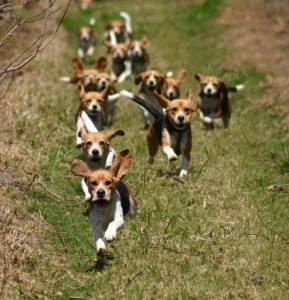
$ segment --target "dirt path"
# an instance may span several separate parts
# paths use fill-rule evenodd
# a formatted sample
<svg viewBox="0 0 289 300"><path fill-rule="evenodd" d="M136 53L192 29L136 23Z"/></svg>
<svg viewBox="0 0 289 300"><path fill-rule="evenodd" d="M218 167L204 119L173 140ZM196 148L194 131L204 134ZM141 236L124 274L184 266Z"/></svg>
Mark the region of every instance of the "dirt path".
<svg viewBox="0 0 289 300"><path fill-rule="evenodd" d="M267 91L265 95L261 100L259 104L265 107L271 107L274 112L280 114L285 125L289 119L288 115L289 109L288 101L289 85L289 63L288 59L289 43L289 6L288 1L284 0L278 1L271 0L267 1L262 0L250 1L233 0L228 2L228 7L222 11L218 19L218 23L224 25L229 29L226 32L225 41L236 53L237 60L235 66L249 63L267 74L264 87Z"/></svg>

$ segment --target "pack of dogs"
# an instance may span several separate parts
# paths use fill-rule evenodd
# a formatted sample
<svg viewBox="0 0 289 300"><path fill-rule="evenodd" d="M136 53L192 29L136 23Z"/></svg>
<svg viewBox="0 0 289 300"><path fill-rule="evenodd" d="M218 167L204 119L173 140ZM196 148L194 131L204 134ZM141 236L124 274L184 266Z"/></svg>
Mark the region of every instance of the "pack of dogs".
<svg viewBox="0 0 289 300"><path fill-rule="evenodd" d="M94 31L95 19L91 19L88 26L81 27L78 31L78 57L72 59L71 64L73 72L71 76L61 77L61 80L74 85L78 101L76 112L76 146L83 149L83 159L73 162L71 170L74 175L81 177L81 184L86 205L86 212L91 224L98 254L105 254L107 250L105 242L116 239L118 230L124 223L124 217L128 215L136 216L138 209L137 202L131 190L124 181L132 162L132 156L129 148L118 152L111 145L114 138L124 136L125 132L121 129L113 129L114 119L119 98L130 100L138 105L143 129L147 131L146 137L148 152L148 163L153 164L159 147L170 163L181 157L178 172L180 178L187 176L190 169L192 142L191 120L194 113L197 113L206 130L212 130L216 119L221 119L225 128L229 128L232 109L231 93L237 92L243 89L244 85L229 86L220 78L197 73L194 78L199 82L200 88L196 97L190 89L183 97L181 91L181 85L187 73L186 69L181 68L176 76L171 72L163 73L150 67L150 62L148 50L150 43L144 35L138 40L134 38L130 15L125 12L120 12L120 19L111 21L107 24L103 36L103 44L107 51L106 55L100 56L93 66L87 67L85 61L88 57L92 58L95 54L97 40ZM132 79L139 88L137 93L125 90L117 91L115 85ZM92 1L80 1L82 9L86 9Z"/></svg>

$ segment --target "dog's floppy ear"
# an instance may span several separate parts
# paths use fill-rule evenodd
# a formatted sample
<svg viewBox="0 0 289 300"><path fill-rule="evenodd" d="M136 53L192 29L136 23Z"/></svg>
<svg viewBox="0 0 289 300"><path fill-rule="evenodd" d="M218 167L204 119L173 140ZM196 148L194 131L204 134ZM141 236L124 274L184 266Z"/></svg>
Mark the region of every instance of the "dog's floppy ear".
<svg viewBox="0 0 289 300"><path fill-rule="evenodd" d="M184 77L185 77L187 72L186 71L183 67L182 70L181 68L177 76L177 80L180 82L183 81Z"/></svg>
<svg viewBox="0 0 289 300"><path fill-rule="evenodd" d="M75 175L77 176L88 177L90 176L92 172L84 161L80 160L76 160L78 161L74 161L71 167L71 172Z"/></svg>
<svg viewBox="0 0 289 300"><path fill-rule="evenodd" d="M83 84L80 83L78 87L79 91L79 95L80 99L83 99L85 97L86 91L85 93L85 89L83 85Z"/></svg>
<svg viewBox="0 0 289 300"><path fill-rule="evenodd" d="M81 127L81 129L79 131L78 136L83 140L85 135L87 134L87 129L86 131L85 127Z"/></svg>
<svg viewBox="0 0 289 300"><path fill-rule="evenodd" d="M126 149L121 152L117 154L110 169L113 176L115 176L118 181L122 180L127 174L130 167L132 163L132 155L131 155L129 150L127 149Z"/></svg>
<svg viewBox="0 0 289 300"><path fill-rule="evenodd" d="M187 94L187 98L190 103L190 105L192 109L192 111L196 111L196 104L194 100L193 94L191 89L190 89Z"/></svg>
<svg viewBox="0 0 289 300"><path fill-rule="evenodd" d="M82 73L84 69L84 65L81 59L77 58L73 58L75 59L72 59L71 63L72 67L74 70L76 74Z"/></svg>
<svg viewBox="0 0 289 300"><path fill-rule="evenodd" d="M144 74L145 73L142 73L136 77L135 80L135 84L137 85L143 80Z"/></svg>
<svg viewBox="0 0 289 300"><path fill-rule="evenodd" d="M109 141L115 137L118 136L124 136L125 134L125 132L123 130L119 129L114 129L106 131L104 133L107 138Z"/></svg>
<svg viewBox="0 0 289 300"><path fill-rule="evenodd" d="M140 40L140 42L143 48L148 48L149 47L149 43L146 37L147 36L142 36Z"/></svg>
<svg viewBox="0 0 289 300"><path fill-rule="evenodd" d="M107 67L107 61L106 57L103 56L101 57L97 60L95 68L100 72L105 72L105 71Z"/></svg>
<svg viewBox="0 0 289 300"><path fill-rule="evenodd" d="M156 92L153 92L153 93L156 97L158 101L163 108L167 108L167 106L168 106L170 102L167 98L160 94Z"/></svg>
<svg viewBox="0 0 289 300"><path fill-rule="evenodd" d="M204 76L202 74L198 73L195 74L195 79L200 82L200 80L201 82Z"/></svg>

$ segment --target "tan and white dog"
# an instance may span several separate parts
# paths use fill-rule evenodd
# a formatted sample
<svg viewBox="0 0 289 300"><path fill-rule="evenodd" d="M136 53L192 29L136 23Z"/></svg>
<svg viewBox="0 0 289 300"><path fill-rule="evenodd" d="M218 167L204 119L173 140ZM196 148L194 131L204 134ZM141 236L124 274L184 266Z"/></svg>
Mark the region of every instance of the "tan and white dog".
<svg viewBox="0 0 289 300"><path fill-rule="evenodd" d="M217 77L213 76L205 76L198 73L195 75L195 79L200 82L200 89L198 105L199 115L206 129L214 129L214 119L222 118L223 123L225 128L229 127L232 109L232 104L231 99L229 96L229 92L237 92L243 89L245 85L238 85L234 87L228 87L223 80Z"/></svg>
<svg viewBox="0 0 289 300"><path fill-rule="evenodd" d="M76 116L77 127L76 136L76 144L79 148L82 144L82 139L80 133L82 128L86 128L89 131L96 132L102 129L104 114L104 106L105 100L111 88L109 87L100 92L86 92L83 86L84 85L80 85L79 99L79 103ZM89 126L89 128L86 127Z"/></svg>
<svg viewBox="0 0 289 300"><path fill-rule="evenodd" d="M149 56L147 52L147 47L148 49L149 44L146 38L146 37L142 36L140 40L132 40L129 46L129 53L131 62L132 74L136 76L137 76L141 73L146 71L148 69L150 60L149 61Z"/></svg>
<svg viewBox="0 0 289 300"><path fill-rule="evenodd" d="M162 95L155 93L155 95L161 105L165 110L165 112L160 112L150 103L141 97L133 95L132 93L126 91L122 91L119 93L123 96L131 99L144 107L154 116L155 120L150 126L147 135L147 139L149 155L149 163L152 163L160 145L163 151L163 152L167 157L169 161L175 161L181 154L182 157L179 176L182 177L187 175L190 165L190 154L192 146L192 142L191 127L190 123L192 115L196 110L191 90L188 94L187 99L181 99L169 100Z"/></svg>
<svg viewBox="0 0 289 300"><path fill-rule="evenodd" d="M176 78L174 78L172 73L170 72L167 73L164 80L161 90L161 94L165 97L170 100L174 100L175 99L180 98L180 86L186 74L186 70L185 69L181 69L178 74Z"/></svg>
<svg viewBox="0 0 289 300"><path fill-rule="evenodd" d="M155 70L149 70L142 73L138 76L135 79L135 84L138 85L140 84L139 96L140 96L153 105L154 105L155 108L161 112L162 108L157 98L153 92L156 92L161 93L162 86L164 81L164 76L159 72ZM154 119L151 115L149 111L148 111L142 106L140 106L140 111L144 129L147 129Z"/></svg>
<svg viewBox="0 0 289 300"><path fill-rule="evenodd" d="M95 2L95 0L78 0L78 4L79 6L82 10L86 10L92 8Z"/></svg>
<svg viewBox="0 0 289 300"><path fill-rule="evenodd" d="M92 170L103 169L107 169L111 168L114 159L116 155L115 150L111 147L110 143L113 138L117 136L124 136L125 134L124 130L114 129L105 131L95 132L90 132L83 127L80 131L79 135L82 140L82 147L84 155L84 160L88 166ZM89 191L86 183L84 178L81 183L82 188L85 196L85 200L88 201L90 197Z"/></svg>
<svg viewBox="0 0 289 300"><path fill-rule="evenodd" d="M121 12L120 15L124 20L116 20L110 21L106 28L106 30L104 34L104 43L105 45L109 45L117 43L126 43L131 39L132 33L132 28L130 15L126 12Z"/></svg>
<svg viewBox="0 0 289 300"><path fill-rule="evenodd" d="M90 195L90 207L88 211L88 216L91 224L96 245L97 253L102 254L106 254L106 248L105 241L111 241L115 239L117 235L117 231L124 223L124 217L129 214L132 215L136 215L137 211L137 204L134 197L126 185L121 181L127 174L132 161L132 158L128 150L123 151L117 155L110 169L100 169L93 172L86 163L82 161L77 161L73 163L71 170L74 175L84 177L86 181Z"/></svg>
<svg viewBox="0 0 289 300"><path fill-rule="evenodd" d="M78 29L78 39L79 37L78 46L78 55L81 59L85 59L86 55L91 57L94 55L96 46L96 39L94 30L93 25L95 24L95 20L91 18L90 22L90 26L83 26Z"/></svg>

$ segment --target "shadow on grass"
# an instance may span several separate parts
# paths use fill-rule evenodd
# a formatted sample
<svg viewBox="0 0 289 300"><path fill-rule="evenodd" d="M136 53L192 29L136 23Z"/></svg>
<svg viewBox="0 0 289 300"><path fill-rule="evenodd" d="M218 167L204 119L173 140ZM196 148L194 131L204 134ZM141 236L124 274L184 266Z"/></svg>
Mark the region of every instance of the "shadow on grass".
<svg viewBox="0 0 289 300"><path fill-rule="evenodd" d="M107 253L108 254L97 254L97 259L94 264L94 265L87 269L87 272L96 272L96 273L104 271L104 269L108 266L110 261L114 260L115 257L111 254Z"/></svg>

